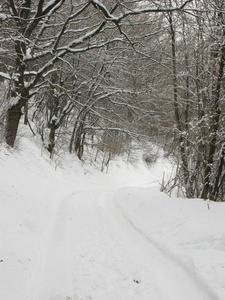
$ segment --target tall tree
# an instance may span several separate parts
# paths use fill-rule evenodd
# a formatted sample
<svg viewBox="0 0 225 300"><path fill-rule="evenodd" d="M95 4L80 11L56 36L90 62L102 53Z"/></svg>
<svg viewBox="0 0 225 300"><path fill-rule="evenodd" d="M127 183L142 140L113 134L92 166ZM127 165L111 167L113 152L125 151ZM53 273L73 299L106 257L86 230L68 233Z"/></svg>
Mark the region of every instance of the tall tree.
<svg viewBox="0 0 225 300"><path fill-rule="evenodd" d="M175 145L173 153L177 156L178 170L177 175L175 179L176 185L180 185L187 197L200 197L204 199L209 198L213 200L224 200L224 97L224 3L220 1L211 1L204 0L200 1L196 1L191 10L194 14L188 15L173 13L168 14L169 31L171 39L171 54L172 58L171 65L173 72L171 78L173 78L173 96L175 128L173 129Z"/></svg>

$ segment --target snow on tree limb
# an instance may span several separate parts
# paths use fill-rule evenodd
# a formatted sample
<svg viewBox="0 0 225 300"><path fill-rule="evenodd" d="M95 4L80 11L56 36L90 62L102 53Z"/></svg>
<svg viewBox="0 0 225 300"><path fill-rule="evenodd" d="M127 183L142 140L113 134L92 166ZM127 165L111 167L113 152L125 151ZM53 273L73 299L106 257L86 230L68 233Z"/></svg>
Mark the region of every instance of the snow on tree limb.
<svg viewBox="0 0 225 300"><path fill-rule="evenodd" d="M90 1L96 9L99 9L102 13L106 20L112 21L113 22L117 24L123 19L127 17L132 15L136 15L146 13L155 13L170 12L182 10L190 3L194 1L192 0L187 0L180 6L174 8L170 8L164 7L166 8L161 7L153 8L148 8L134 9L126 11L122 13L117 17L111 14L109 11L100 1L96 0L90 0Z"/></svg>
<svg viewBox="0 0 225 300"><path fill-rule="evenodd" d="M2 77L2 78L10 80L11 78L9 75L9 74L2 72L0 72L0 77Z"/></svg>

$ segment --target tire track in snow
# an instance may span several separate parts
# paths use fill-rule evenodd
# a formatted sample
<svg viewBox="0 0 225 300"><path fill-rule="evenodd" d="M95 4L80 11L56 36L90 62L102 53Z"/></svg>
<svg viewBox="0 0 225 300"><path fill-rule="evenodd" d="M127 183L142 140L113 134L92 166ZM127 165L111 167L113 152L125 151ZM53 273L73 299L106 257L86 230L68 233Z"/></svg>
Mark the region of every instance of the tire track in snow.
<svg viewBox="0 0 225 300"><path fill-rule="evenodd" d="M140 230L126 215L113 196L114 192L95 191L76 191L76 197L72 194L59 203L51 221L46 243L41 252L40 267L38 273L34 278L33 297L27 299L38 300L103 300L141 300L218 300L218 298L208 292L193 278L188 274L186 270L154 244L150 237ZM139 284L133 281L137 280Z"/></svg>
<svg viewBox="0 0 225 300"><path fill-rule="evenodd" d="M125 239L122 231L115 226L115 222L111 220L108 211L105 207L104 202L109 193L101 190L97 191L86 191L76 194L76 201L73 202L74 208L72 208L73 216L72 227L74 228L73 237L73 253L74 257L73 268L73 278L74 288L73 295L77 295L71 300L139 300L166 300L165 294L160 291L160 287L155 284L151 268L142 263L139 259L139 252L135 250L129 240ZM152 273L149 281L144 279L139 285L135 280L140 280L139 273Z"/></svg>
<svg viewBox="0 0 225 300"><path fill-rule="evenodd" d="M206 286L202 283L200 279L190 272L172 253L167 253L163 246L152 240L150 236L146 235L128 216L112 194L109 200L105 200L105 206L117 226L123 231L127 238L135 244L137 249L139 249L142 260L151 265L152 269L154 269L154 277L164 291L167 299L176 300L176 299L189 300L219 300L219 298Z"/></svg>
<svg viewBox="0 0 225 300"><path fill-rule="evenodd" d="M49 227L47 230L47 235L42 244L40 252L40 256L38 262L37 270L34 270L33 283L33 290L31 291L32 297L27 299L38 300L64 300L68 299L72 292L71 264L70 243L70 232L69 227L70 219L70 210L72 194L61 200L57 205L52 217Z"/></svg>

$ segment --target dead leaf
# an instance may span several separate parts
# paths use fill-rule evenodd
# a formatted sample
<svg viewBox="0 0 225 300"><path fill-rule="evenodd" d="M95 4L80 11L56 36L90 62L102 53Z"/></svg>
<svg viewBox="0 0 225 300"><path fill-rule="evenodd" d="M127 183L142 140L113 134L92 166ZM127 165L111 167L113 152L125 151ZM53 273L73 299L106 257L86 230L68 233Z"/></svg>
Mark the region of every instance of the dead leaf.
<svg viewBox="0 0 225 300"><path fill-rule="evenodd" d="M137 284L141 283L140 282L140 281L134 279L133 281Z"/></svg>

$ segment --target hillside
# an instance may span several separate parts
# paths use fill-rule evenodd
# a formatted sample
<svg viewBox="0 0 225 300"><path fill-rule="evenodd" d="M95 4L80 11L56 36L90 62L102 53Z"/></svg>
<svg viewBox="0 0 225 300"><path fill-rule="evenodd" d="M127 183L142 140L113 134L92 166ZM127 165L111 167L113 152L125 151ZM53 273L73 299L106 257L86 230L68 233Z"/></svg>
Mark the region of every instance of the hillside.
<svg viewBox="0 0 225 300"><path fill-rule="evenodd" d="M133 165L120 158L111 161L108 173L103 173L94 167L79 161L72 155L50 160L46 151L26 137L21 138L15 150L9 150L1 146L0 153L0 299L7 300L147 300L208 300L225 299L225 287L224 283L225 273L225 203L204 202L198 199L187 199L172 197L160 192L160 185L163 171L169 171L170 165L162 156L150 168L145 165L140 155Z"/></svg>

